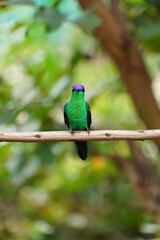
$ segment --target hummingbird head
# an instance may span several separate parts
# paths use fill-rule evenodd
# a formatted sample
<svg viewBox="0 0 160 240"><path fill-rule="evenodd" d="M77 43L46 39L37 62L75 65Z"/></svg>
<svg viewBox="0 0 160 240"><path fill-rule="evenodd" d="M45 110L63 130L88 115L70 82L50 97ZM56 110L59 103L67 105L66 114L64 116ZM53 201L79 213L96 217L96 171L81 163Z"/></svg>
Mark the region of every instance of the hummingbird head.
<svg viewBox="0 0 160 240"><path fill-rule="evenodd" d="M84 92L85 90L83 85L82 85L76 84L78 85L74 85L72 89L72 92L77 91L79 91Z"/></svg>

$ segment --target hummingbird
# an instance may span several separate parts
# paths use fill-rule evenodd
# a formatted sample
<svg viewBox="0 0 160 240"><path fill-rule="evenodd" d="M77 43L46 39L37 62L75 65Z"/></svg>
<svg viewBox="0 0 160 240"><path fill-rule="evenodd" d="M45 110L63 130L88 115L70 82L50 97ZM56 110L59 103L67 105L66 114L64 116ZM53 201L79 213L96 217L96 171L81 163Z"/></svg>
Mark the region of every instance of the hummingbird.
<svg viewBox="0 0 160 240"><path fill-rule="evenodd" d="M72 93L70 101L65 104L64 107L64 120L71 134L74 134L74 131L82 131L84 130L88 132L89 135L90 130L90 126L92 121L91 116L91 112L90 108L88 104L85 100L85 96L84 92L85 92L84 86L77 84L79 85L74 85L72 89ZM86 160L87 156L87 142L85 141L77 141L75 142L79 157L83 160Z"/></svg>

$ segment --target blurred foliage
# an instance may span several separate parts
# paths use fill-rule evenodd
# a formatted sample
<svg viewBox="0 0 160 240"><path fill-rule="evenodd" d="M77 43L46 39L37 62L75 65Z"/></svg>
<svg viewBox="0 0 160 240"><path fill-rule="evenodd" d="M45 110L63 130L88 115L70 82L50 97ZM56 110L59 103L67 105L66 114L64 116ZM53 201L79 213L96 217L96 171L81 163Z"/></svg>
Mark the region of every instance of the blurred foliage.
<svg viewBox="0 0 160 240"><path fill-rule="evenodd" d="M100 23L100 19L92 13L90 8L87 13L83 13L76 0L57 0L11 1L1 1L0 14L0 130L31 131L65 130L63 115L63 107L70 97L72 86L77 83L86 86L86 98L90 105L92 111L93 129L139 129L144 127L136 112L131 99L125 88L117 70L114 64L91 34L91 30ZM129 160L131 155L128 145L125 141L111 142L89 142L89 156L86 162L81 161L78 157L73 143L0 143L0 236L0 240L46 240L55 239L59 240L80 239L135 239L139 240L152 238L156 236L157 228L153 221L153 217L141 209L141 201L126 178L124 172L115 165L111 158L111 154L118 155ZM138 45L142 49L148 69L153 79L153 88L157 97L160 89L159 54L160 49L159 45L160 35L159 1L139 0L126 0L121 2L121 7L126 15L128 28ZM139 144L144 153L148 157L157 165L158 152L154 142L149 141ZM111 4L107 0L105 4Z"/></svg>

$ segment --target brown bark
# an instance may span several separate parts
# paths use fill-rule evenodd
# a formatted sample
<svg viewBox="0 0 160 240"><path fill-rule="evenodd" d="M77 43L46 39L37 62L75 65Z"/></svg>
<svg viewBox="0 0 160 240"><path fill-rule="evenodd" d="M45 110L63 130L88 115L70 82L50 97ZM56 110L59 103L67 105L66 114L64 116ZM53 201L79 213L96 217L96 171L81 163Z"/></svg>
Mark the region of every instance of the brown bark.
<svg viewBox="0 0 160 240"><path fill-rule="evenodd" d="M143 140L160 139L160 129L154 130L104 130L90 131L89 135L86 131L75 131L73 135L68 131L50 131L28 132L23 132L17 131L19 132L7 131L0 131L0 142L45 142L66 141L101 141L122 140Z"/></svg>
<svg viewBox="0 0 160 240"><path fill-rule="evenodd" d="M127 87L129 93L132 98L138 113L140 117L148 128L155 129L160 128L160 112L152 92L151 87L151 80L147 72L145 67L140 53L138 49L134 43L126 29L125 22L124 18L119 9L117 0L112 0L113 5L113 9L109 10L102 2L101 0L79 0L80 5L84 10L93 5L97 6L95 13L102 19L102 23L94 32L95 36L100 40L104 48L106 48L117 66ZM156 140L157 145L160 150L160 141Z"/></svg>

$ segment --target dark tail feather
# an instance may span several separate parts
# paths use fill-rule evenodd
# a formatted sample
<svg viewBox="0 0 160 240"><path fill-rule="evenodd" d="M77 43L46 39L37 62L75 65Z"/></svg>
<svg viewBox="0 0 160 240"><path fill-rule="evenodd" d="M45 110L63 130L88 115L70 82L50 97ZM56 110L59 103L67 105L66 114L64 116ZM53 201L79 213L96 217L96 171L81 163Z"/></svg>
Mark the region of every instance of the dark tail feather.
<svg viewBox="0 0 160 240"><path fill-rule="evenodd" d="M79 140L79 142L75 142L79 156L82 160L86 160L87 156L87 142L85 141L80 142Z"/></svg>

